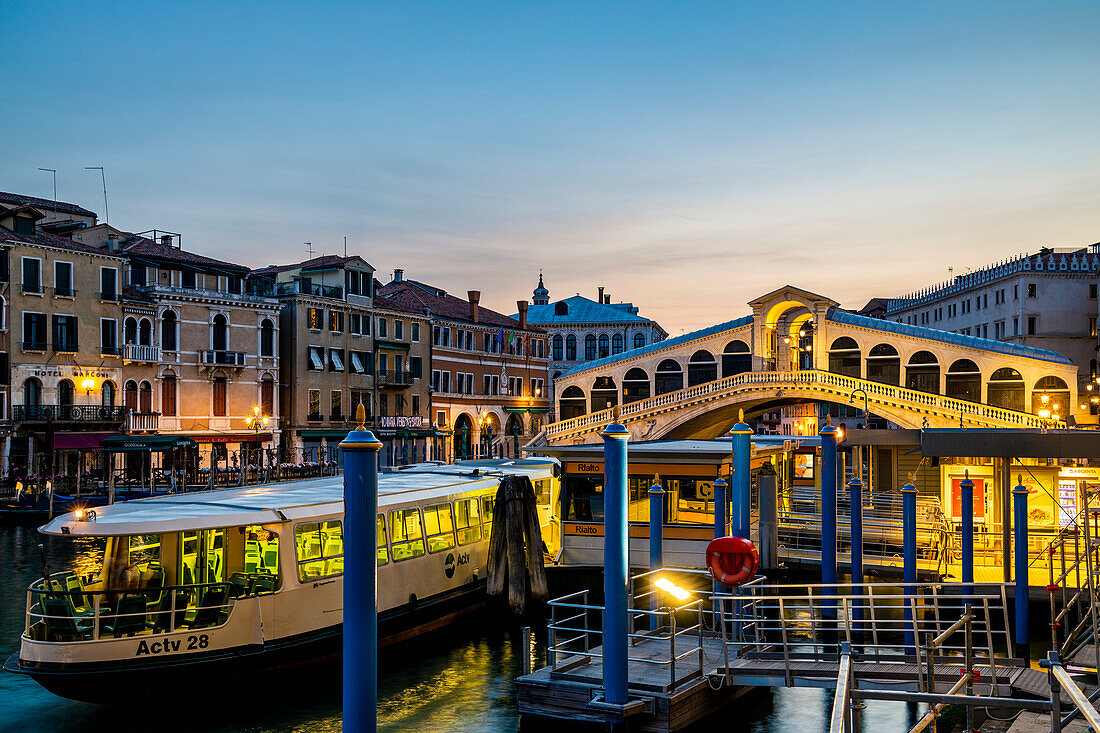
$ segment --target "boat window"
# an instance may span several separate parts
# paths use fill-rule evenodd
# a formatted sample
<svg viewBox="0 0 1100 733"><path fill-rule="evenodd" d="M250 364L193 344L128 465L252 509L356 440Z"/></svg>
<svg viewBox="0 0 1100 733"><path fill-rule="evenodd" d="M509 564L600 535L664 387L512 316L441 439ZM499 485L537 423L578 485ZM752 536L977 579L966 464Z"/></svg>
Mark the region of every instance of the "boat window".
<svg viewBox="0 0 1100 733"><path fill-rule="evenodd" d="M159 566L161 541L159 535L135 535L129 537L129 564L140 570L147 570L151 566Z"/></svg>
<svg viewBox="0 0 1100 733"><path fill-rule="evenodd" d="M434 553L453 548L455 546L454 525L452 518L452 509L449 503L435 505L424 507L424 517L427 537L428 551Z"/></svg>
<svg viewBox="0 0 1100 733"><path fill-rule="evenodd" d="M481 498L482 504L482 517L485 529L485 534L487 537L491 536L491 527L493 522L495 501L495 497L491 495L486 495Z"/></svg>
<svg viewBox="0 0 1100 733"><path fill-rule="evenodd" d="M261 526L254 525L245 527L245 573L252 574L279 575L279 539L277 534Z"/></svg>
<svg viewBox="0 0 1100 733"><path fill-rule="evenodd" d="M383 565L388 563L388 552L386 536L385 518L383 514L377 514L377 537L376 541L377 551L377 565Z"/></svg>
<svg viewBox="0 0 1100 733"><path fill-rule="evenodd" d="M180 533L179 573L177 582L182 585L217 583L223 582L226 578L225 557L226 529L214 529Z"/></svg>
<svg viewBox="0 0 1100 733"><path fill-rule="evenodd" d="M324 522L299 525L295 528L299 578L301 582L342 574L343 570L343 547L342 524L338 519Z"/></svg>
<svg viewBox="0 0 1100 733"><path fill-rule="evenodd" d="M390 511L390 523L393 560L400 561L425 554L424 544L420 521L420 513L418 508L410 508Z"/></svg>
<svg viewBox="0 0 1100 733"><path fill-rule="evenodd" d="M461 545L481 540L482 534L480 516L480 505L477 497L455 501L455 520L458 533L458 540Z"/></svg>

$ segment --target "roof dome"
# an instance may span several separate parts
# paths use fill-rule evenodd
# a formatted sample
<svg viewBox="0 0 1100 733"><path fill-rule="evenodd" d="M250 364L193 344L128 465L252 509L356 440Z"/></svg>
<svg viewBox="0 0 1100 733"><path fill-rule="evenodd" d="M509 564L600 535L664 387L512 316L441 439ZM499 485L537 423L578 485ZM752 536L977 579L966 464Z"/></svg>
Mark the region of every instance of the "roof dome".
<svg viewBox="0 0 1100 733"><path fill-rule="evenodd" d="M542 273L540 272L538 285L533 292L533 305L547 305L549 302L549 290L544 286Z"/></svg>

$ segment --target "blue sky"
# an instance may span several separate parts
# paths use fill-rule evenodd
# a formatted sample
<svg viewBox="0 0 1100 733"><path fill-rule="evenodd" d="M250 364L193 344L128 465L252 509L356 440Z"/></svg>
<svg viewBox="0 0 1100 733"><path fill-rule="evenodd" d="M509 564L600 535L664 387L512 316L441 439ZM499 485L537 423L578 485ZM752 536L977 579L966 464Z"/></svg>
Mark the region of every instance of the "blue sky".
<svg viewBox="0 0 1100 733"><path fill-rule="evenodd" d="M156 228L182 232L189 249L255 266L304 258L306 240L319 252L341 252L344 238L387 279L393 267L457 292L480 288L487 306L512 313L515 299L529 297L541 267L553 296L593 295L599 284L659 319L672 334L742 315L750 298L789 282L859 307L872 295L896 295L1040 245L1077 246L1100 240L1100 50L1095 43L1100 7L1094 3L415 3L35 3L6 1L0 7L0 65L5 71L0 133L7 143L0 165L0 189L50 196L50 176L36 167L58 168L58 197L103 212L98 176L83 166L106 166L112 224L133 231Z"/></svg>

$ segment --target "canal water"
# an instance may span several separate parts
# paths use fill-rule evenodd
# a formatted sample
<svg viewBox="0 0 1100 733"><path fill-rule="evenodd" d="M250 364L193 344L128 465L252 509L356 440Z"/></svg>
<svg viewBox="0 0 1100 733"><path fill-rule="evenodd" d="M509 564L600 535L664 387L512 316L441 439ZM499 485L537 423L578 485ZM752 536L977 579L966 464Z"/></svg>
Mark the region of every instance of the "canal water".
<svg viewBox="0 0 1100 733"><path fill-rule="evenodd" d="M339 668L336 664L276 674L261 672L227 686L215 680L185 698L169 694L162 703L140 706L95 706L55 697L22 675L0 673L0 731L25 733L110 731L114 733L158 731L274 733L341 730ZM560 732L562 723L520 719L516 711L513 681L523 668L519 628L500 628L499 624L445 632L385 654L381 662L379 713L381 731L439 731L446 733L522 731L526 733ZM27 584L41 576L42 562L36 545L43 542L52 571L71 568L84 557L78 541L44 538L30 526L0 525L0 655L5 658L17 649L23 626ZM827 717L832 703L832 691L811 689L762 690L726 708L712 720L696 726L697 731L712 731L718 723L723 731L761 733L828 731ZM916 713L900 703L871 703L864 715L864 731L907 731ZM540 666L545 660L544 639L535 639L534 662Z"/></svg>

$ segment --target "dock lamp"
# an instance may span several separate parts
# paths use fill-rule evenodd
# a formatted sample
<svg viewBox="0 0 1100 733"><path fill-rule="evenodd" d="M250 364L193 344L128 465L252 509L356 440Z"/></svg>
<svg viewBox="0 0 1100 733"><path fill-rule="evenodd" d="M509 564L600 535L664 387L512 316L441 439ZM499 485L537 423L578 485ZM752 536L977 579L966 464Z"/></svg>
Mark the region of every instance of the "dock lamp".
<svg viewBox="0 0 1100 733"><path fill-rule="evenodd" d="M690 592L678 586L667 578L661 577L656 580L654 584L655 586L669 595L679 601L687 601L691 596Z"/></svg>

